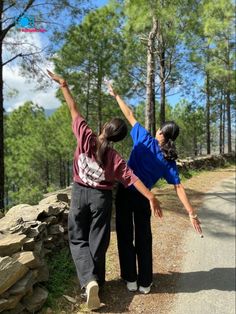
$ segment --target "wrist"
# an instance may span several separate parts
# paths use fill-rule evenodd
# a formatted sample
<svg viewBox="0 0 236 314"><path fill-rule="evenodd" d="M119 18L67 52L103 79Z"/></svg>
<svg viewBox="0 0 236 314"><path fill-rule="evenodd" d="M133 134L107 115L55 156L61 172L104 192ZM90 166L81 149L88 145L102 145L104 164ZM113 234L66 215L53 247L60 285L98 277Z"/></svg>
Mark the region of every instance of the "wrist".
<svg viewBox="0 0 236 314"><path fill-rule="evenodd" d="M68 86L66 80L62 79L64 80L60 80L59 85L60 83L60 87L67 87Z"/></svg>
<svg viewBox="0 0 236 314"><path fill-rule="evenodd" d="M155 199L155 195L151 192L149 192L147 196L148 200L151 201L154 199Z"/></svg>
<svg viewBox="0 0 236 314"><path fill-rule="evenodd" d="M193 219L197 219L198 217L196 213L189 213L189 218Z"/></svg>

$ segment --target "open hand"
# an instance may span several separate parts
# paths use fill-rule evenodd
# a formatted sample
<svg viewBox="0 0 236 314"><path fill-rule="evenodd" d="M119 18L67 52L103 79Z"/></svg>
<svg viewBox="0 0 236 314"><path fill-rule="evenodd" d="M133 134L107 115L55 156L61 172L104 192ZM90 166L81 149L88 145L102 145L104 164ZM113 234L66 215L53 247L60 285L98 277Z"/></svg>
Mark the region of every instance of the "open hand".
<svg viewBox="0 0 236 314"><path fill-rule="evenodd" d="M156 217L162 218L163 215L162 210L160 206L160 204L158 200L155 197L153 198L148 202L150 202L151 212L152 210L152 215Z"/></svg>
<svg viewBox="0 0 236 314"><path fill-rule="evenodd" d="M109 81L107 82L106 83L108 87L109 94L114 97L116 97L116 95L117 95L112 86L110 82Z"/></svg>
<svg viewBox="0 0 236 314"><path fill-rule="evenodd" d="M59 84L62 84L66 81L64 79L57 75L47 69L47 72L50 77L56 82Z"/></svg>
<svg viewBox="0 0 236 314"><path fill-rule="evenodd" d="M193 218L190 217L190 220L192 225L196 232L200 234L202 236L203 236L202 234L202 230L200 224L201 226L201 223L199 219L197 218L199 217Z"/></svg>

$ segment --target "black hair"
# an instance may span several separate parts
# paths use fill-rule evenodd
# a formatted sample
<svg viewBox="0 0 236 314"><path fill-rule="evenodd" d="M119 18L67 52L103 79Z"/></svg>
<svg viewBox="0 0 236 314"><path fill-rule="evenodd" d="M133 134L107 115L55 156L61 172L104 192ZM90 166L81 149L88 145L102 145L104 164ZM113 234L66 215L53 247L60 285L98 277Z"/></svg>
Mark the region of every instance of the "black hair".
<svg viewBox="0 0 236 314"><path fill-rule="evenodd" d="M104 165L105 161L105 156L110 143L111 142L117 142L122 140L126 137L128 130L127 126L124 120L119 118L113 118L112 120L104 125L102 130L103 136L100 143L98 143L96 153L96 159L100 166Z"/></svg>
<svg viewBox="0 0 236 314"><path fill-rule="evenodd" d="M178 157L176 149L174 142L178 136L179 134L179 126L173 121L166 121L166 122L162 124L160 130L162 133L164 137L164 141L162 145L161 143L161 149L163 153L166 160L176 160Z"/></svg>

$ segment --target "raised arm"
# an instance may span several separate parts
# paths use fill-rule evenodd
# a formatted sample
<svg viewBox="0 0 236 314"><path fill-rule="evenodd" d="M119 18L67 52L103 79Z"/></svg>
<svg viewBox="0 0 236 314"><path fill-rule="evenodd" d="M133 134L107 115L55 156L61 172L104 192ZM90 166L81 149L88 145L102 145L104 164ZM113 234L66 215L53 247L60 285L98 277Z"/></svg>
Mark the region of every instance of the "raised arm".
<svg viewBox="0 0 236 314"><path fill-rule="evenodd" d="M201 236L202 234L202 230L200 224L200 222L192 206L189 201L184 188L182 184L181 183L176 185L175 186L175 190L179 198L189 215L190 220L193 227Z"/></svg>
<svg viewBox="0 0 236 314"><path fill-rule="evenodd" d="M109 82L108 85L110 95L114 97L118 103L120 107L120 108L124 115L131 125L131 126L135 126L134 125L137 121L134 116L132 111L128 106L122 99L114 90L111 84Z"/></svg>
<svg viewBox="0 0 236 314"><path fill-rule="evenodd" d="M78 109L74 99L70 91L66 81L62 78L48 70L47 71L48 73L51 78L60 85L63 95L70 111L72 119L73 120L79 115L81 115Z"/></svg>

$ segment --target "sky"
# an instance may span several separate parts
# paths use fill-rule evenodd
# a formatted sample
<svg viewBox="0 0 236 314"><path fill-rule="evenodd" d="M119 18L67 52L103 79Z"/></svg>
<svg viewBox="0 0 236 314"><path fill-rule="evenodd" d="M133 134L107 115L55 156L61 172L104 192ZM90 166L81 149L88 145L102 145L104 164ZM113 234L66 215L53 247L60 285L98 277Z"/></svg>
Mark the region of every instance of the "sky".
<svg viewBox="0 0 236 314"><path fill-rule="evenodd" d="M21 74L20 67L18 60L17 59L13 62L11 62L3 67L4 89L4 108L6 112L10 112L22 105L27 101L32 101L45 108L46 109L54 109L60 106L60 102L55 95L57 87L54 83L46 90L36 90L36 83L32 78L30 81ZM17 38L7 38L8 42L10 40L16 41L23 42L42 48L48 43L50 33L46 28L46 32L37 32L33 33L21 32L17 32ZM91 2L95 6L102 6L106 4L109 0L96 0ZM45 62L41 64L41 68L44 69L48 68L53 70L53 64L49 63L45 58ZM6 62L12 55L8 52L6 46L4 46L5 48L3 51L3 58ZM168 101L172 104L177 102L179 98L178 94L168 98Z"/></svg>

